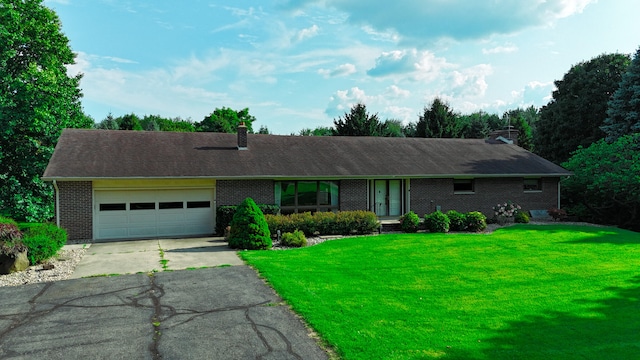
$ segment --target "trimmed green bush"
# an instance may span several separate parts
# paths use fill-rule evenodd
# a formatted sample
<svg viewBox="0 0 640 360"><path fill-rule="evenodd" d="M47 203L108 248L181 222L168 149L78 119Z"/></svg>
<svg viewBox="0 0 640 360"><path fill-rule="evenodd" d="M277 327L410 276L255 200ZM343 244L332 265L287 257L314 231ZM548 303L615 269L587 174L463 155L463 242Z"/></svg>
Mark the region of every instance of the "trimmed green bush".
<svg viewBox="0 0 640 360"><path fill-rule="evenodd" d="M420 219L418 215L413 211L409 211L409 212L403 215L400 219L400 225L403 232L408 233L413 233L417 232L420 224Z"/></svg>
<svg viewBox="0 0 640 360"><path fill-rule="evenodd" d="M226 227L230 225L237 208L237 206L233 205L226 205L217 207L216 212L216 234L220 235L224 233ZM278 214L280 211L280 206L273 204L258 204L259 209L261 210L263 214Z"/></svg>
<svg viewBox="0 0 640 360"><path fill-rule="evenodd" d="M299 230L295 230L294 232L286 232L282 234L281 243L283 246L294 247L303 247L307 245L307 240L303 232Z"/></svg>
<svg viewBox="0 0 640 360"><path fill-rule="evenodd" d="M465 231L467 226L467 224L466 215L455 210L450 210L446 212L446 214L450 221L450 230L453 231Z"/></svg>
<svg viewBox="0 0 640 360"><path fill-rule="evenodd" d="M31 265L37 264L47 260L57 254L58 251L66 244L67 238L67 234L65 230L56 226L55 224L47 223L32 226L24 233L23 242L29 250L27 256Z"/></svg>
<svg viewBox="0 0 640 360"><path fill-rule="evenodd" d="M269 228L262 212L251 198L246 198L237 208L232 220L228 243L231 248L236 248L252 250L263 249L270 249L272 245Z"/></svg>
<svg viewBox="0 0 640 360"><path fill-rule="evenodd" d="M485 230L487 226L486 220L486 216L480 212L476 211L466 213L467 225L467 230L471 232L479 232Z"/></svg>
<svg viewBox="0 0 640 360"><path fill-rule="evenodd" d="M279 229L283 233L298 230L302 231L306 236L321 235L369 234L375 232L379 227L379 223L375 214L369 211L344 211L339 213L325 212L317 212L312 214L309 212L286 215L265 215L265 219L268 224L271 234L276 234Z"/></svg>
<svg viewBox="0 0 640 360"><path fill-rule="evenodd" d="M425 226L428 231L436 233L445 233L449 231L450 225L450 221L446 214L445 214L440 211L436 211L432 213L425 215Z"/></svg>
<svg viewBox="0 0 640 360"><path fill-rule="evenodd" d="M529 223L530 221L529 215L525 212L524 211L520 211L516 213L514 217L514 222L517 223Z"/></svg>
<svg viewBox="0 0 640 360"><path fill-rule="evenodd" d="M13 225L17 227L18 227L18 223L14 220L13 219L1 216L0 217L0 224L8 224Z"/></svg>

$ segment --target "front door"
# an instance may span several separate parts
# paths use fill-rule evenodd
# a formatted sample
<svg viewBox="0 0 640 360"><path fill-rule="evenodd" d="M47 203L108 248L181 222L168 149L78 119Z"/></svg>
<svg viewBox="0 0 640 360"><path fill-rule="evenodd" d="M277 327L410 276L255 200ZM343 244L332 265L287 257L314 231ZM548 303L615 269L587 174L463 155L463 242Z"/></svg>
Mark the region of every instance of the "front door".
<svg viewBox="0 0 640 360"><path fill-rule="evenodd" d="M391 216L398 216L402 215L402 191L401 180L374 180L374 211L378 217Z"/></svg>

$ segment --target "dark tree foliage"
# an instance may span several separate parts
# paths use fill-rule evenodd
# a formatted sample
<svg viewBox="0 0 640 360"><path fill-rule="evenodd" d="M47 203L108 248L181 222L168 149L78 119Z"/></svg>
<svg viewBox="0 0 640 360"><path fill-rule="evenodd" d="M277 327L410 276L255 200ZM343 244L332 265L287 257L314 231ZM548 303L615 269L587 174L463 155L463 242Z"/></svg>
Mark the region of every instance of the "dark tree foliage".
<svg viewBox="0 0 640 360"><path fill-rule="evenodd" d="M604 137L605 133L600 128L607 116L607 105L618 85L630 62L629 56L621 54L604 54L589 61L576 64L565 74L562 80L554 81L557 89L553 93L553 99L541 109L540 116L534 136L535 152L541 156L558 164L568 159L571 153L581 146L586 147Z"/></svg>
<svg viewBox="0 0 640 360"><path fill-rule="evenodd" d="M381 126L381 136L386 137L405 137L404 129L405 129L403 125L401 120L391 119L387 119Z"/></svg>
<svg viewBox="0 0 640 360"><path fill-rule="evenodd" d="M252 250L263 249L268 249L272 247L271 234L263 213L252 198L246 198L238 207L234 215L230 225L230 233L228 241L230 247L235 248Z"/></svg>
<svg viewBox="0 0 640 360"><path fill-rule="evenodd" d="M258 131L258 134L270 134L270 132L266 125L261 125Z"/></svg>
<svg viewBox="0 0 640 360"><path fill-rule="evenodd" d="M608 117L601 128L607 135L605 140L612 142L624 135L640 132L640 48L638 48L626 72L623 76L618 88L609 102L607 112Z"/></svg>
<svg viewBox="0 0 640 360"><path fill-rule="evenodd" d="M80 99L82 95L79 86L81 75L68 76L66 65L73 64L75 56L70 48L68 38L61 32L61 23L55 12L43 5L41 0L0 0L0 124L0 208L12 217L35 221L51 218L53 214L53 190L51 185L40 180L63 128L91 128L94 120L82 113Z"/></svg>
<svg viewBox="0 0 640 360"><path fill-rule="evenodd" d="M118 122L113 116L110 112L105 119L95 125L96 129L109 130L119 130L119 126Z"/></svg>
<svg viewBox="0 0 640 360"><path fill-rule="evenodd" d="M249 114L249 109L245 108L239 111L224 107L222 108L216 108L213 113L207 116L200 122L195 124L196 126L196 131L201 132L213 132L236 133L237 129L241 122L244 122L247 128L249 133L253 133L252 123L256 120L255 117Z"/></svg>
<svg viewBox="0 0 640 360"><path fill-rule="evenodd" d="M382 125L379 120L377 113L372 115L368 113L364 104L356 104L351 109L349 113L345 113L343 117L339 117L336 121L334 118L334 135L339 136L382 136Z"/></svg>
<svg viewBox="0 0 640 360"><path fill-rule="evenodd" d="M501 119L496 114L488 114L482 110L471 114L458 116L456 122L456 126L459 137L473 139L471 138L480 139L487 138L491 131L499 129L503 127Z"/></svg>
<svg viewBox="0 0 640 360"><path fill-rule="evenodd" d="M334 131L334 129L330 127L318 127L314 129L305 128L301 130L298 134L300 136L332 136Z"/></svg>
<svg viewBox="0 0 640 360"><path fill-rule="evenodd" d="M439 98L435 98L430 107L424 107L423 113L419 118L419 120L416 126L416 132L418 137L433 138L455 138L459 137L459 130L456 125L457 121L457 116L446 102Z"/></svg>
<svg viewBox="0 0 640 360"><path fill-rule="evenodd" d="M116 118L117 122L118 122L119 130L137 130L135 131L143 130L142 126L140 122L140 118L136 114L132 113L131 114L127 114L121 117Z"/></svg>
<svg viewBox="0 0 640 360"><path fill-rule="evenodd" d="M173 118L173 119L161 117L160 115L146 115L139 121L142 128L146 130L166 131L181 132L195 132L195 128L192 122L183 119L179 117ZM154 122L157 126L157 128L154 128Z"/></svg>
<svg viewBox="0 0 640 360"><path fill-rule="evenodd" d="M503 117L503 121L517 130L518 130L518 145L526 150L533 151L533 141L532 126L537 122L538 116L538 110L532 106L525 110L520 108L519 108L505 112Z"/></svg>
<svg viewBox="0 0 640 360"><path fill-rule="evenodd" d="M613 224L640 231L640 133L622 136L612 143L607 143L603 138L586 148L579 148L574 154L563 166L575 174L563 182L563 202L570 212L580 216L584 220L597 223Z"/></svg>

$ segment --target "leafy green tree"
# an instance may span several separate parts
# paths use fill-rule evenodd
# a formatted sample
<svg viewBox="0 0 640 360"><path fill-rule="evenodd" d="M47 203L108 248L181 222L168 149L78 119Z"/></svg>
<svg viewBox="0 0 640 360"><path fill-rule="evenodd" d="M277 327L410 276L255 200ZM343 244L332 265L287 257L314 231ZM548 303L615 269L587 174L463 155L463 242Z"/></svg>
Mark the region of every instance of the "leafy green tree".
<svg viewBox="0 0 640 360"><path fill-rule="evenodd" d="M53 190L51 185L43 183L40 179L63 128L93 128L93 120L82 112L80 100L82 95L79 86L81 75L68 76L66 65L73 64L75 56L70 48L68 38L61 32L61 23L55 12L43 5L41 0L0 0L0 124L0 208L12 217L35 221L51 218L53 214Z"/></svg>
<svg viewBox="0 0 640 360"><path fill-rule="evenodd" d="M119 125L117 121L110 112L105 119L95 125L97 129L108 130L119 130Z"/></svg>
<svg viewBox="0 0 640 360"><path fill-rule="evenodd" d="M567 162L563 163L563 167L575 173L563 182L563 201L570 212L578 215L585 220L597 223L613 224L640 231L640 133L635 134L622 136L609 145L603 138L586 148L580 147Z"/></svg>
<svg viewBox="0 0 640 360"><path fill-rule="evenodd" d="M272 245L271 234L263 213L252 198L246 198L238 207L229 227L231 227L228 242L230 247L233 248L253 250L262 249L269 249Z"/></svg>
<svg viewBox="0 0 640 360"><path fill-rule="evenodd" d="M507 123L518 131L518 145L523 148L532 151L533 149L533 143L532 126L530 125L537 121L537 116L538 110L532 106L526 110L519 108L505 112L502 121Z"/></svg>
<svg viewBox="0 0 640 360"><path fill-rule="evenodd" d="M256 120L254 116L250 115L248 108L238 111L236 111L230 108L222 107L224 108L216 108L213 113L207 116L200 122L196 124L196 131L203 132L213 132L236 133L237 129L241 122L244 122L247 128L249 133L253 133L252 123Z"/></svg>
<svg viewBox="0 0 640 360"><path fill-rule="evenodd" d="M457 120L457 116L446 102L439 98L435 98L430 107L424 107L423 114L419 118L416 128L417 137L436 138L454 138L459 137L460 133L456 125Z"/></svg>
<svg viewBox="0 0 640 360"><path fill-rule="evenodd" d="M556 89L553 93L553 99L541 109L540 116L534 135L535 152L541 156L556 163L565 162L579 146L587 147L606 135L600 128L607 116L607 105L618 85L630 62L629 56L621 54L603 54L589 61L576 64L564 75L563 80L555 81Z"/></svg>
<svg viewBox="0 0 640 360"><path fill-rule="evenodd" d="M392 119L388 119L382 124L381 129L381 136L388 137L405 137L404 128L401 120Z"/></svg>
<svg viewBox="0 0 640 360"><path fill-rule="evenodd" d="M489 114L483 111L479 111L466 115L458 116L456 126L458 130L458 136L462 138L475 139L483 139L488 137L492 130L496 130L502 127L502 120L495 114Z"/></svg>
<svg viewBox="0 0 640 360"><path fill-rule="evenodd" d="M621 136L628 134L640 132L640 48L638 48L633 59L626 72L623 76L618 88L609 102L607 112L608 117L605 119L604 124L601 128L607 135L605 140L612 142Z"/></svg>
<svg viewBox="0 0 640 360"><path fill-rule="evenodd" d="M415 122L409 122L405 125L403 125L403 129L402 130L405 137L416 137L417 135L417 127L416 129L417 123Z"/></svg>
<svg viewBox="0 0 640 360"><path fill-rule="evenodd" d="M334 129L330 127L321 127L321 126L311 130L313 129L306 128L302 129L298 134L300 136L332 136L334 132Z"/></svg>
<svg viewBox="0 0 640 360"><path fill-rule="evenodd" d="M382 125L379 120L377 113L372 115L367 112L366 105L359 103L352 107L349 113L345 113L344 116L334 120L334 135L339 136L380 136L382 133Z"/></svg>
<svg viewBox="0 0 640 360"><path fill-rule="evenodd" d="M140 123L140 119L136 114L132 113L123 116L116 119L120 130L143 130L143 129Z"/></svg>
<svg viewBox="0 0 640 360"><path fill-rule="evenodd" d="M261 125L261 127L259 129L258 134L270 134L270 132L266 125Z"/></svg>

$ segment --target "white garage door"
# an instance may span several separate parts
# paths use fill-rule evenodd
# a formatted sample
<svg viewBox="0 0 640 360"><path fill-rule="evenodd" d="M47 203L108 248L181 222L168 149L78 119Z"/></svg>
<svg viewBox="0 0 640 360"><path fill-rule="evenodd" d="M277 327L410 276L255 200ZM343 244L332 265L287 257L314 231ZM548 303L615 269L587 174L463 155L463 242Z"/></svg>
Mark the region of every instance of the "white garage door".
<svg viewBox="0 0 640 360"><path fill-rule="evenodd" d="M94 235L96 239L141 238L199 235L206 235L214 233L213 189L192 189L190 190L96 190L94 194L95 208L94 212L96 221Z"/></svg>

